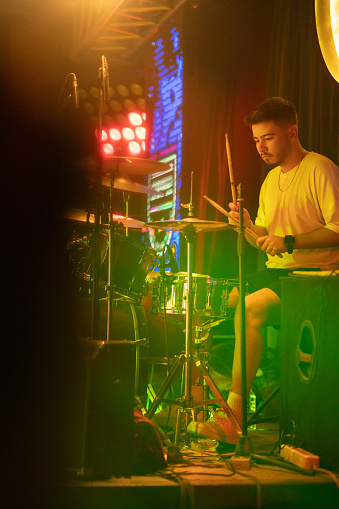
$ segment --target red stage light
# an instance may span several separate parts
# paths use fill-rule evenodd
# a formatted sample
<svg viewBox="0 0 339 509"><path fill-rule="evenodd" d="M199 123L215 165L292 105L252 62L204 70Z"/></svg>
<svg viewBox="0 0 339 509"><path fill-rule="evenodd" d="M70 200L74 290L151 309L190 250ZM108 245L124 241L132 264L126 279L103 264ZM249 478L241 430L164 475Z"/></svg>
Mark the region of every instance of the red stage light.
<svg viewBox="0 0 339 509"><path fill-rule="evenodd" d="M131 143L130 141L128 145L131 153L137 155L135 154L140 154L141 150L141 148L139 144L137 142L133 141Z"/></svg>
<svg viewBox="0 0 339 509"><path fill-rule="evenodd" d="M114 149L112 145L108 143L104 143L103 146L103 150L106 155L112 155L114 153Z"/></svg>
<svg viewBox="0 0 339 509"><path fill-rule="evenodd" d="M134 131L130 128L125 127L122 131L123 137L127 140L133 140L135 137Z"/></svg>
<svg viewBox="0 0 339 509"><path fill-rule="evenodd" d="M136 136L141 140L145 140L146 138L146 129L143 127L140 126L135 129Z"/></svg>
<svg viewBox="0 0 339 509"><path fill-rule="evenodd" d="M113 128L109 130L109 134L112 140L117 141L121 139L121 133L118 129L114 128Z"/></svg>
<svg viewBox="0 0 339 509"><path fill-rule="evenodd" d="M133 112L129 114L129 119L132 124L136 126L141 126L143 122L142 118L140 114L135 112Z"/></svg>

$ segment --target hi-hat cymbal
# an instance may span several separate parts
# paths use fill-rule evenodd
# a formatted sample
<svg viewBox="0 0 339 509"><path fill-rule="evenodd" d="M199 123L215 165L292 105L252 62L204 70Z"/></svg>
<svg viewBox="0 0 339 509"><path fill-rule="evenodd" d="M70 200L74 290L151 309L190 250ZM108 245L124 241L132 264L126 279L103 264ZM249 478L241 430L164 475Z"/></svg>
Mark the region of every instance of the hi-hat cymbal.
<svg viewBox="0 0 339 509"><path fill-rule="evenodd" d="M108 174L113 171L117 172L117 176L122 175L146 175L168 170L171 168L170 164L164 163L156 160L116 156L105 156L102 161L102 174ZM97 166L97 162L96 158L89 158L82 162L82 165L89 170L95 172Z"/></svg>
<svg viewBox="0 0 339 509"><path fill-rule="evenodd" d="M233 225L223 222L204 220L196 219L198 218L189 217L181 220L177 220L173 219L171 220L155 221L151 223L147 223L145 226L149 228L158 229L169 231L193 232L201 232L214 231L228 229L234 229L236 225Z"/></svg>
<svg viewBox="0 0 339 509"><path fill-rule="evenodd" d="M114 179L113 185L115 189L117 189L129 192L134 192L138 193L155 195L162 196L165 194L154 189L149 187L132 181L132 180L122 177L118 177ZM102 183L106 188L111 186L109 177L102 177Z"/></svg>
<svg viewBox="0 0 339 509"><path fill-rule="evenodd" d="M87 222L93 224L94 222L94 214L89 214L85 211L78 209L68 209L63 214L65 218L81 222ZM144 222L132 218L126 217L121 215L113 214L113 221L124 224L124 227L138 229L147 228Z"/></svg>

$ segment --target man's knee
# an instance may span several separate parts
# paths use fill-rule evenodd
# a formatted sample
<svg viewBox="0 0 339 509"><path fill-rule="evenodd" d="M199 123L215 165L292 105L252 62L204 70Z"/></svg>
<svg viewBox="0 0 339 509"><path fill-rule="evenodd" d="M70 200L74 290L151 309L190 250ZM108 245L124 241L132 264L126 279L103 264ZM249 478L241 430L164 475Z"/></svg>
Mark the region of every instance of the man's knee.
<svg viewBox="0 0 339 509"><path fill-rule="evenodd" d="M239 300L239 292L237 287L233 287L228 297L227 305L235 310L238 304Z"/></svg>
<svg viewBox="0 0 339 509"><path fill-rule="evenodd" d="M264 288L245 297L245 305L246 321L250 324L258 326L278 325L280 318L280 299L277 294L271 290L266 288Z"/></svg>

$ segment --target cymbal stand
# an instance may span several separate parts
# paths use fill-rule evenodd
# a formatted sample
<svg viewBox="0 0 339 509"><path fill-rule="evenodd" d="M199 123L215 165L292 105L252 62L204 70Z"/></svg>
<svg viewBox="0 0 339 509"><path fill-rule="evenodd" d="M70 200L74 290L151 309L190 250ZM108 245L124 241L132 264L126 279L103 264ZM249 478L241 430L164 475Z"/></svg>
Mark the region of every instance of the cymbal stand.
<svg viewBox="0 0 339 509"><path fill-rule="evenodd" d="M123 199L125 203L125 207L126 221L129 215L129 204L130 196L127 192L123 192ZM127 225L125 228L125 234L127 238L129 235L129 229Z"/></svg>
<svg viewBox="0 0 339 509"><path fill-rule="evenodd" d="M107 315L107 341L111 340L113 336L113 305L114 301L113 296L114 296L113 275L114 266L113 247L113 231L116 224L113 219L113 198L114 180L114 176L119 173L119 161L117 161L117 170L111 170L109 173L110 190L109 199L109 217L108 240L108 283L106 288L107 292L107 300L108 304Z"/></svg>
<svg viewBox="0 0 339 509"><path fill-rule="evenodd" d="M243 260L244 240L243 207L243 201L241 185L240 183L237 188L238 192L239 222L239 226L237 248L239 264L239 286L240 334L241 356L241 396L242 418L241 426L242 432L235 450L235 456L247 456L254 451L247 431L248 426L247 419L247 382L246 349L246 327L245 304L245 297L242 260Z"/></svg>
<svg viewBox="0 0 339 509"><path fill-rule="evenodd" d="M167 392L179 367L184 367L184 393L179 404L177 416L175 438L175 448L179 446L181 427L181 414L184 410L186 414L185 423L185 429L186 431L194 410L192 406L192 395L191 391L192 381L192 365L193 361L202 374L205 381L212 391L216 399L214 400L203 401L200 405L203 409L205 405L218 401L233 424L240 436L241 430L240 425L226 401L220 393L216 385L211 378L204 364L197 353L192 356L193 295L192 273L193 257L193 242L195 241L197 232L195 228L188 224L188 226L182 230L187 242L187 284L188 288L187 299L186 319L185 342L185 353L180 355L172 367L168 375L155 398L146 413L146 417L152 419L161 401L164 401L164 396ZM190 216L193 217L193 205L191 202L188 207ZM189 440L187 432L185 433L185 442L188 446Z"/></svg>

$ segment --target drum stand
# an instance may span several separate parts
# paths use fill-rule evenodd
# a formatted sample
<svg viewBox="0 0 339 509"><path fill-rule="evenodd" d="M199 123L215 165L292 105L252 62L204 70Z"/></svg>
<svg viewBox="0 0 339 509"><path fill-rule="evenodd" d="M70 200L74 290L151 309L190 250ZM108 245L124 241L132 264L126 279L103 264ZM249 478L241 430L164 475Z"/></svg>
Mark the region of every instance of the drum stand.
<svg viewBox="0 0 339 509"><path fill-rule="evenodd" d="M146 413L146 417L152 419L160 403L164 398L179 368L184 367L184 393L180 401L177 416L175 438L175 448L179 447L181 427L181 413L184 411L186 415L185 424L185 442L188 446L189 440L187 431L187 427L191 419L197 412L205 406L217 402L220 404L227 416L231 421L239 435L241 434L241 427L235 416L226 401L220 393L216 385L211 378L203 362L197 353L192 354L192 336L193 314L193 296L192 273L193 251L193 243L195 242L197 231L193 223L186 225L182 231L187 242L187 266L188 288L185 338L185 353L180 355L172 367L168 375L155 398ZM212 391L216 399L200 402L199 406L194 409L192 405L192 395L191 391L192 379L192 367L193 361L202 374L205 382ZM189 216L192 216L192 209L193 205L189 203ZM178 403L176 400L171 403Z"/></svg>

